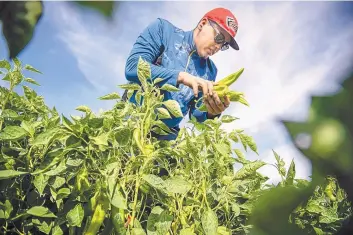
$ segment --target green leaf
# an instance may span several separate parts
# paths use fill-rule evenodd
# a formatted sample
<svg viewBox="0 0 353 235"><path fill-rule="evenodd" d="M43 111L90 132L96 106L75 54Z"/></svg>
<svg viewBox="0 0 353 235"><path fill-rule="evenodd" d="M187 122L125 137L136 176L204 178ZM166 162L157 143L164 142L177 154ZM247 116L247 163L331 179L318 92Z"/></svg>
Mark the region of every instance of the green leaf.
<svg viewBox="0 0 353 235"><path fill-rule="evenodd" d="M83 160L81 159L75 159L69 158L66 163L68 166L78 167L79 166L83 163Z"/></svg>
<svg viewBox="0 0 353 235"><path fill-rule="evenodd" d="M87 113L87 114L92 112L90 108L84 105L80 105L82 106L78 106L76 109L76 110Z"/></svg>
<svg viewBox="0 0 353 235"><path fill-rule="evenodd" d="M104 123L104 118L90 118L88 121L89 128L90 127L98 129L102 128Z"/></svg>
<svg viewBox="0 0 353 235"><path fill-rule="evenodd" d="M63 162L59 162L61 163L55 168L54 169L44 173L46 175L51 176L55 176L59 174L65 170L66 170L67 167L66 166L64 161L61 161Z"/></svg>
<svg viewBox="0 0 353 235"><path fill-rule="evenodd" d="M39 231L43 232L45 234L49 235L51 230L52 224L49 224L45 221L41 221L38 219L32 219L33 225L34 223L35 227L37 227Z"/></svg>
<svg viewBox="0 0 353 235"><path fill-rule="evenodd" d="M255 174L256 171L263 166L267 164L263 161L257 160L256 161L249 163L244 166L239 170L235 173L234 178L235 179L243 179L254 174Z"/></svg>
<svg viewBox="0 0 353 235"><path fill-rule="evenodd" d="M115 133L115 138L118 143L122 146L126 146L130 141L132 133L130 129L126 128L121 128L123 129L118 129Z"/></svg>
<svg viewBox="0 0 353 235"><path fill-rule="evenodd" d="M35 31L35 27L41 18L42 15L43 5L42 1L13 1L7 3L3 8L0 16L2 22L3 34L6 40L9 50L11 59L17 57L20 52L26 47L31 40L33 35Z"/></svg>
<svg viewBox="0 0 353 235"><path fill-rule="evenodd" d="M95 137L90 137L90 138L95 145L102 146L108 146L109 133L103 133Z"/></svg>
<svg viewBox="0 0 353 235"><path fill-rule="evenodd" d="M52 180L50 182L51 186L55 189L59 188L65 184L65 178L64 178L57 176Z"/></svg>
<svg viewBox="0 0 353 235"><path fill-rule="evenodd" d="M29 173L27 172L18 171L12 170L0 170L0 180L13 178L14 177L20 176L21 175Z"/></svg>
<svg viewBox="0 0 353 235"><path fill-rule="evenodd" d="M277 163L277 168L278 166L280 175L284 176L286 175L285 164L285 163L278 154L279 153L277 153L273 150L272 150L276 159Z"/></svg>
<svg viewBox="0 0 353 235"><path fill-rule="evenodd" d="M160 190L164 190L165 188L165 183L163 179L155 175L149 174L150 175L145 175L144 174L143 179L153 187Z"/></svg>
<svg viewBox="0 0 353 235"><path fill-rule="evenodd" d="M111 18L113 14L115 1L75 1L75 3L81 5L82 7L86 7L94 10L102 14L103 16Z"/></svg>
<svg viewBox="0 0 353 235"><path fill-rule="evenodd" d="M60 226L56 225L57 226L53 227L52 231L52 235L63 235L64 234Z"/></svg>
<svg viewBox="0 0 353 235"><path fill-rule="evenodd" d="M237 136L236 131L232 131L229 135L229 138L236 143L240 142L239 141L238 137Z"/></svg>
<svg viewBox="0 0 353 235"><path fill-rule="evenodd" d="M309 201L308 205L306 206L306 210L311 213L320 214L327 208L322 207L324 206L318 205L320 204L316 201Z"/></svg>
<svg viewBox="0 0 353 235"><path fill-rule="evenodd" d="M67 128L72 131L73 129L72 130L73 123L67 118L63 115L62 116L62 124Z"/></svg>
<svg viewBox="0 0 353 235"><path fill-rule="evenodd" d="M6 219L10 218L11 212L13 211L13 207L10 201L8 200L6 200L4 204L1 201L0 204L0 219Z"/></svg>
<svg viewBox="0 0 353 235"><path fill-rule="evenodd" d="M246 152L247 150L247 144L246 135L242 133L238 133L238 136L245 150Z"/></svg>
<svg viewBox="0 0 353 235"><path fill-rule="evenodd" d="M163 108L157 108L157 112L159 120L160 119L170 119L171 117L167 109Z"/></svg>
<svg viewBox="0 0 353 235"><path fill-rule="evenodd" d="M165 135L170 135L168 133L161 128L156 126L157 127L153 127L151 130L152 132L161 136L163 135L167 136Z"/></svg>
<svg viewBox="0 0 353 235"><path fill-rule="evenodd" d="M157 78L154 80L154 84L157 84L165 80L164 78Z"/></svg>
<svg viewBox="0 0 353 235"><path fill-rule="evenodd" d="M217 235L218 221L217 215L216 214L213 210L209 209L203 213L203 214L201 218L202 227L205 233L205 235Z"/></svg>
<svg viewBox="0 0 353 235"><path fill-rule="evenodd" d="M253 137L246 135L245 137L246 143L250 148L253 152L258 153L257 150L257 146L253 138Z"/></svg>
<svg viewBox="0 0 353 235"><path fill-rule="evenodd" d="M21 127L17 126L6 126L0 133L0 140L9 141L15 141L21 139L29 134Z"/></svg>
<svg viewBox="0 0 353 235"><path fill-rule="evenodd" d="M66 218L70 226L74 226L81 227L81 224L83 220L84 216L84 211L82 206L81 203L77 203L76 206L67 213Z"/></svg>
<svg viewBox="0 0 353 235"><path fill-rule="evenodd" d="M113 92L113 93L108 94L104 96L99 97L100 100L110 100L119 99L121 98L119 94L117 92Z"/></svg>
<svg viewBox="0 0 353 235"><path fill-rule="evenodd" d="M150 235L155 235L157 230L156 226L155 226L159 219L160 214L164 211L163 210L161 207L157 206L155 207L154 207L148 217L147 224L147 234Z"/></svg>
<svg viewBox="0 0 353 235"><path fill-rule="evenodd" d="M142 87L138 84L136 83L130 83L132 84L127 84L119 85L120 88L127 90L133 90L131 91L135 90L138 90Z"/></svg>
<svg viewBox="0 0 353 235"><path fill-rule="evenodd" d="M217 234L220 235L231 235L231 232L224 226L219 226L217 229Z"/></svg>
<svg viewBox="0 0 353 235"><path fill-rule="evenodd" d="M320 228L314 227L313 228L314 230L317 235L324 235L324 233Z"/></svg>
<svg viewBox="0 0 353 235"><path fill-rule="evenodd" d="M194 230L195 229L189 228L185 228L181 230L180 231L180 235L195 235Z"/></svg>
<svg viewBox="0 0 353 235"><path fill-rule="evenodd" d="M1 116L5 118L17 119L19 116L17 113L17 112L14 111L9 109L6 109L2 111Z"/></svg>
<svg viewBox="0 0 353 235"><path fill-rule="evenodd" d="M2 80L7 81L9 81L10 82L12 78L12 72L10 72L6 74L2 79Z"/></svg>
<svg viewBox="0 0 353 235"><path fill-rule="evenodd" d="M127 202L125 198L123 196L118 188L116 188L114 194L113 192L113 196L111 200L111 204L115 207L121 209L127 209Z"/></svg>
<svg viewBox="0 0 353 235"><path fill-rule="evenodd" d="M47 146L54 138L60 134L60 130L57 128L52 128L54 129L49 129L43 132L37 136L35 138L33 142L32 143L33 146L40 145L42 145Z"/></svg>
<svg viewBox="0 0 353 235"><path fill-rule="evenodd" d="M137 91L135 95L135 99L138 104L142 104L141 103L143 97L142 96L142 92L141 91Z"/></svg>
<svg viewBox="0 0 353 235"><path fill-rule="evenodd" d="M242 151L238 149L234 149L234 151L239 159L241 160L245 160L245 154L244 156L243 152L240 152Z"/></svg>
<svg viewBox="0 0 353 235"><path fill-rule="evenodd" d="M164 181L165 182L165 186L168 192L173 193L180 194L184 194L188 192L191 189L192 185L188 182L182 178L178 176L174 176L174 177L169 178Z"/></svg>
<svg viewBox="0 0 353 235"><path fill-rule="evenodd" d="M8 61L4 59L5 60L0 60L0 68L4 68L9 71L11 70L11 66L9 62Z"/></svg>
<svg viewBox="0 0 353 235"><path fill-rule="evenodd" d="M24 80L29 83L34 84L40 86L40 84L33 79L31 78L25 78Z"/></svg>
<svg viewBox="0 0 353 235"><path fill-rule="evenodd" d="M24 68L25 69L29 71L35 72L41 74L43 73L41 72L37 69L30 65L26 64Z"/></svg>
<svg viewBox="0 0 353 235"><path fill-rule="evenodd" d="M296 173L294 160L292 159L290 166L287 172L286 180L285 184L286 182L286 185L293 185L293 183L295 176Z"/></svg>
<svg viewBox="0 0 353 235"><path fill-rule="evenodd" d="M172 85L168 84L165 84L159 89L163 90L173 92L179 91L180 89Z"/></svg>
<svg viewBox="0 0 353 235"><path fill-rule="evenodd" d="M131 233L131 235L146 235L145 231L141 228L132 228Z"/></svg>
<svg viewBox="0 0 353 235"><path fill-rule="evenodd" d="M31 137L33 137L35 133L36 124L34 123L29 123L29 122L24 120L24 121L21 122L21 127L30 134Z"/></svg>
<svg viewBox="0 0 353 235"><path fill-rule="evenodd" d="M33 207L28 210L27 209L27 214L39 217L48 218L56 218L56 217L48 208L40 206L35 206Z"/></svg>
<svg viewBox="0 0 353 235"><path fill-rule="evenodd" d="M44 190L48 182L49 178L48 176L41 174L37 175L36 175L33 182L40 195L43 195Z"/></svg>
<svg viewBox="0 0 353 235"><path fill-rule="evenodd" d="M21 64L20 60L16 57L14 58L12 58L13 63L14 61L15 69L17 70L21 70Z"/></svg>
<svg viewBox="0 0 353 235"><path fill-rule="evenodd" d="M151 71L149 63L145 61L142 57L139 57L137 68L137 72L138 78L143 87L146 92L147 89L147 80L151 78Z"/></svg>
<svg viewBox="0 0 353 235"><path fill-rule="evenodd" d="M172 132L168 126L163 122L160 120L156 120L158 121L153 122L153 126L157 126L163 130L164 131L168 133L172 133Z"/></svg>
<svg viewBox="0 0 353 235"><path fill-rule="evenodd" d="M238 119L240 119L235 117L234 117L230 115L223 115L221 118L221 122L226 123L230 123Z"/></svg>
<svg viewBox="0 0 353 235"><path fill-rule="evenodd" d="M181 112L180 106L178 102L174 100L166 100L168 101L164 101L163 103L170 112L173 115L177 118L179 117L183 117L182 110Z"/></svg>
<svg viewBox="0 0 353 235"><path fill-rule="evenodd" d="M213 146L215 146L217 151L222 155L227 157L227 155L228 157L231 151L230 146L224 143L217 143Z"/></svg>
<svg viewBox="0 0 353 235"><path fill-rule="evenodd" d="M70 194L70 189L68 188L61 188L57 193L56 201L57 200L58 200L68 197Z"/></svg>
<svg viewBox="0 0 353 235"><path fill-rule="evenodd" d="M158 235L167 234L170 228L173 221L173 216L172 216L167 213L169 212L165 210L159 215L159 219L157 223L155 225L157 229L157 233Z"/></svg>
<svg viewBox="0 0 353 235"><path fill-rule="evenodd" d="M169 215L167 211L163 210L161 207L157 206L152 209L152 210L148 218L147 223L147 234L150 235L158 235L167 234L171 226L173 220L173 216Z"/></svg>
<svg viewBox="0 0 353 235"><path fill-rule="evenodd" d="M127 95L127 99L130 99L134 93L134 90L128 90Z"/></svg>
<svg viewBox="0 0 353 235"><path fill-rule="evenodd" d="M239 208L238 204L234 203L232 203L231 208L233 212L233 214L232 215L236 217L240 215L240 206Z"/></svg>

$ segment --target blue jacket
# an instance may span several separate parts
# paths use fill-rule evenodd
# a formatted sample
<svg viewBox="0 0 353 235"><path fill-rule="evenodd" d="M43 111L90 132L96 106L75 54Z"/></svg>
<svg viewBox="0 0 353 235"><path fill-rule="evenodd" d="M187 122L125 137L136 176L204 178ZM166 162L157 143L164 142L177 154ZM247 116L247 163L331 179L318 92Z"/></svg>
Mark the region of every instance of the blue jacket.
<svg viewBox="0 0 353 235"><path fill-rule="evenodd" d="M195 98L192 89L182 84L177 85L178 72L185 71L195 76L211 81L215 81L217 73L217 69L214 63L209 59L204 59L198 56L193 38L193 31L184 31L178 28L165 19L158 18L147 26L138 37L127 59L125 70L126 79L131 82L140 83L137 74L137 64L140 56L145 60L150 63L152 80L159 77L165 80L159 84L161 86L167 83L178 87L181 91L173 92L164 91L165 100L173 99L179 103L184 117L189 113L189 117L194 116L200 123L207 119L207 113L199 111L195 107ZM171 115L173 119L163 119L163 122L169 127L176 131L176 135L179 129L179 124L183 118L176 118ZM129 101L136 103L134 94ZM176 136L170 136L163 139L174 139ZM199 98L203 94L199 92Z"/></svg>

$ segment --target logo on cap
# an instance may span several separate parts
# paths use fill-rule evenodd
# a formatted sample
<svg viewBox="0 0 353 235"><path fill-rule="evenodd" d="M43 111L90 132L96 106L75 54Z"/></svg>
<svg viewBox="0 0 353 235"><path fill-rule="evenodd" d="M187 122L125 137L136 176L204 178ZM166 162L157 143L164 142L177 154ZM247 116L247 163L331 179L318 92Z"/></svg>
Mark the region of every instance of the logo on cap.
<svg viewBox="0 0 353 235"><path fill-rule="evenodd" d="M238 28L238 26L236 20L234 18L227 16L227 26L232 29L233 29L235 33L237 32Z"/></svg>

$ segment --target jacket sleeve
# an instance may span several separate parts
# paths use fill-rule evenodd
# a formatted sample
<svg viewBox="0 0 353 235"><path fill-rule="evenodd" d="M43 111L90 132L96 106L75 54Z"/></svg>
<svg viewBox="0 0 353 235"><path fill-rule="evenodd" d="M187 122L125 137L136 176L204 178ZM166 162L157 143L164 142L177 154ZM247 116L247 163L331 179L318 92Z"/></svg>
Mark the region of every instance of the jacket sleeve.
<svg viewBox="0 0 353 235"><path fill-rule="evenodd" d="M162 49L166 46L168 38L168 26L162 20L158 18L144 29L142 33L138 37L127 59L125 67L125 76L127 80L136 83L140 83L138 77L137 72L137 68L139 57L141 57L150 64L151 70L151 76L152 80L159 78L163 78L164 80L163 84L166 83L177 86L177 79L180 71L164 68L153 64L159 56Z"/></svg>

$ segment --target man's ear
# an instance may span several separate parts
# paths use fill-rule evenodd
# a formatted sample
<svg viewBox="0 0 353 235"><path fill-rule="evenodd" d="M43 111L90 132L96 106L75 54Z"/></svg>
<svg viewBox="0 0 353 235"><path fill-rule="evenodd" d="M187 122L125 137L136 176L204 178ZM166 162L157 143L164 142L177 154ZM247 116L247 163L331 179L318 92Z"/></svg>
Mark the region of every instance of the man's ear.
<svg viewBox="0 0 353 235"><path fill-rule="evenodd" d="M206 18L202 18L204 19L201 19L199 23L197 28L200 30L201 30L203 26L207 23L207 19Z"/></svg>

